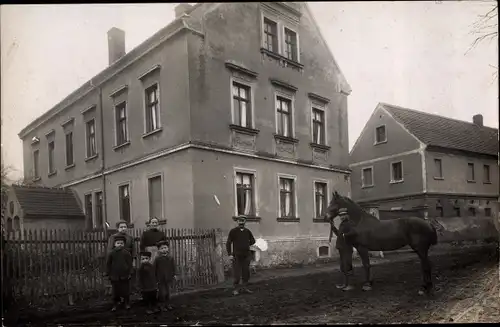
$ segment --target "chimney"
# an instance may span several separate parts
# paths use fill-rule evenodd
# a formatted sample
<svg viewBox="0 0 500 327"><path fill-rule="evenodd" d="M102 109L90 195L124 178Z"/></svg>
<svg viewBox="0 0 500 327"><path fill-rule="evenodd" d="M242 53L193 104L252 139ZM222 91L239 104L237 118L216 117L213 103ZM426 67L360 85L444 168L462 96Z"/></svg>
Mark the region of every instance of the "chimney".
<svg viewBox="0 0 500 327"><path fill-rule="evenodd" d="M123 30L113 27L108 32L108 45L109 61L109 65L111 65L125 55L125 33Z"/></svg>
<svg viewBox="0 0 500 327"><path fill-rule="evenodd" d="M191 5L187 3L180 3L182 4L178 4L175 8L175 17L176 19L180 17L193 7Z"/></svg>
<svg viewBox="0 0 500 327"><path fill-rule="evenodd" d="M483 124L483 116L480 114L478 114L473 116L473 122L474 124L479 126L481 127L485 126Z"/></svg>

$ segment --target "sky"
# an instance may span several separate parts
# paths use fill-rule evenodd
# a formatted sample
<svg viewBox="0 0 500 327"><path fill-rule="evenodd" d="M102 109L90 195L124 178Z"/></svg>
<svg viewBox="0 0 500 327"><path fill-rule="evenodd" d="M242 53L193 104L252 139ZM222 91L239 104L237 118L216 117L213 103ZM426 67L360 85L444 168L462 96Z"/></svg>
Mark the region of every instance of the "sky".
<svg viewBox="0 0 500 327"><path fill-rule="evenodd" d="M476 36L471 34L472 26L480 14L484 14L492 8L493 1L474 1L374 2L310 2L310 7L335 58L352 89L352 93L348 98L349 147L352 147L379 101L463 120L471 121L474 114L483 114L485 125L498 128L498 79L493 75L498 64L498 42L484 42L466 54ZM2 159L5 165L13 166L12 180L22 176L22 144L17 135L20 130L108 66L107 31L113 26L126 31L126 52L131 50L174 19L174 3L124 4L28 5L1 5L1 77Z"/></svg>

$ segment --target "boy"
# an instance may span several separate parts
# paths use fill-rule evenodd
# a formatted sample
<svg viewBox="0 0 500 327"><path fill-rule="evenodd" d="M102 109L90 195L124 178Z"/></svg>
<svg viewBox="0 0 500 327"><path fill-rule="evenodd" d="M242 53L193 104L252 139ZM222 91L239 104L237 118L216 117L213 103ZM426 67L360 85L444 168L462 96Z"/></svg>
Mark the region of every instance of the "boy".
<svg viewBox="0 0 500 327"><path fill-rule="evenodd" d="M113 306L112 311L116 311L118 305L122 297L126 310L130 309L130 281L133 269L132 262L132 256L129 251L125 249L125 237L121 235L116 235L114 241L114 247L107 259L107 274L109 277L112 285L113 295Z"/></svg>
<svg viewBox="0 0 500 327"><path fill-rule="evenodd" d="M151 252L143 251L140 253L140 257L141 263L138 271L139 279L139 286L142 292L143 299L147 306L147 313L150 314L157 311L155 307L157 298L157 285L155 273L153 264L151 262Z"/></svg>
<svg viewBox="0 0 500 327"><path fill-rule="evenodd" d="M165 240L157 243L159 253L154 262L155 271L158 284L160 307L160 311L172 310L172 308L169 304L170 294L170 287L172 283L176 278L175 274L176 272L176 268L174 260L169 254L169 242Z"/></svg>
<svg viewBox="0 0 500 327"><path fill-rule="evenodd" d="M134 238L130 235L127 234L128 224L126 221L120 220L116 225L118 232L110 236L108 242L108 254L113 250L114 246L115 238L120 235L124 237L125 237L125 249L127 249L134 257Z"/></svg>

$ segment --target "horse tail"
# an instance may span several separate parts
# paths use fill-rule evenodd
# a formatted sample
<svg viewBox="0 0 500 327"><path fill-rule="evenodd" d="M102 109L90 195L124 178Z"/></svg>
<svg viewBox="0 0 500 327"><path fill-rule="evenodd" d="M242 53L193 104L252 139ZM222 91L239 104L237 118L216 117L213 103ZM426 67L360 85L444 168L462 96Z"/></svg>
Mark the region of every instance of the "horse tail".
<svg viewBox="0 0 500 327"><path fill-rule="evenodd" d="M431 245L436 245L438 240L437 230L436 229L434 225L432 224L430 224L432 228L431 242Z"/></svg>

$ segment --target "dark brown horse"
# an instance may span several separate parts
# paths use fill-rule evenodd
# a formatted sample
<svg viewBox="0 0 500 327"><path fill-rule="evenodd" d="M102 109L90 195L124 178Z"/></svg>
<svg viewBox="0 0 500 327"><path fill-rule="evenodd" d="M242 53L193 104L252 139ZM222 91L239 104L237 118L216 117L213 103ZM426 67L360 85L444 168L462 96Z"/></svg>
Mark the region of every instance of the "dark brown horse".
<svg viewBox="0 0 500 327"><path fill-rule="evenodd" d="M428 256L428 252L430 247L437 244L437 232L433 225L429 222L421 218L415 217L406 217L397 219L385 220L381 220L367 212L351 199L334 192L328 208L326 209L325 218L331 224L330 241L333 233L338 234L337 230L333 223L334 219L338 214L340 208L346 208L353 227L353 233L347 240L358 252L362 260L366 275L366 283L363 289L367 290L371 289L372 280L370 274L369 251L387 251L396 250L408 245L415 251L420 258L423 278L423 288L418 294L429 293L433 292L433 287L431 269L431 263Z"/></svg>

